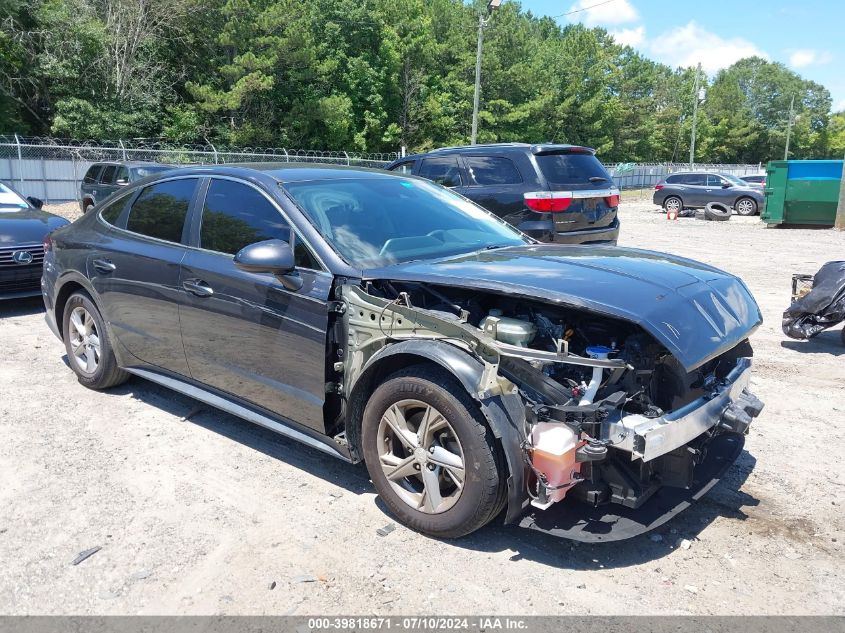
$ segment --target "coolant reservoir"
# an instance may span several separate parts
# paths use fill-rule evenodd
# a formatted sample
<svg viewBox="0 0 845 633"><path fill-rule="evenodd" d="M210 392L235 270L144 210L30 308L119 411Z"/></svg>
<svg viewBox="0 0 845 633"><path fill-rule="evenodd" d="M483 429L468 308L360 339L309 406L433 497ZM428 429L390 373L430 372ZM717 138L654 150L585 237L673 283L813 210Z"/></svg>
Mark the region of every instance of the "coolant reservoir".
<svg viewBox="0 0 845 633"><path fill-rule="evenodd" d="M534 468L543 473L547 480L549 487L566 486L572 482L573 473L580 472L581 463L576 463L576 449L581 442L575 432L563 424L551 423L538 423L533 428L532 433L533 455L532 461ZM549 501L554 502L562 500L570 488L565 487L548 491Z"/></svg>

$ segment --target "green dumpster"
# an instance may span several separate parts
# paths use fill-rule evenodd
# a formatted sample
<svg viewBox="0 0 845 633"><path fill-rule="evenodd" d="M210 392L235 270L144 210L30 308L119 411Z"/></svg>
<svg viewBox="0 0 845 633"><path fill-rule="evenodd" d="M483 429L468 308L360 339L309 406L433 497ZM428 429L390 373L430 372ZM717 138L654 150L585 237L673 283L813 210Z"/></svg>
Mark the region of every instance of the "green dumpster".
<svg viewBox="0 0 845 633"><path fill-rule="evenodd" d="M787 161L772 161L768 163L765 190L765 205L760 219L771 225L813 225L832 226L835 218L843 167L843 160L791 160Z"/></svg>

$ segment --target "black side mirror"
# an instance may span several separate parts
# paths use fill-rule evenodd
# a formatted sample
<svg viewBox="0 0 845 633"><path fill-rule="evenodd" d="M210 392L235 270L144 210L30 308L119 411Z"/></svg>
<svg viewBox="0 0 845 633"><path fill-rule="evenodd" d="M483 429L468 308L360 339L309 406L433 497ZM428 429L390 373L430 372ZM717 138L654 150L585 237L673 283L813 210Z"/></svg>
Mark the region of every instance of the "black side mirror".
<svg viewBox="0 0 845 633"><path fill-rule="evenodd" d="M724 181L722 185L723 190L724 189L729 188L733 186L732 183L725 181Z"/></svg>
<svg viewBox="0 0 845 633"><path fill-rule="evenodd" d="M44 203L41 199L31 196L27 196L26 200L34 207L37 209L42 209Z"/></svg>
<svg viewBox="0 0 845 633"><path fill-rule="evenodd" d="M303 283L302 279L295 271L295 259L293 250L288 242L277 239L273 239L251 244L243 248L235 255L234 260L235 265L242 270L255 273L269 273L275 275L288 290L295 291L299 290Z"/></svg>

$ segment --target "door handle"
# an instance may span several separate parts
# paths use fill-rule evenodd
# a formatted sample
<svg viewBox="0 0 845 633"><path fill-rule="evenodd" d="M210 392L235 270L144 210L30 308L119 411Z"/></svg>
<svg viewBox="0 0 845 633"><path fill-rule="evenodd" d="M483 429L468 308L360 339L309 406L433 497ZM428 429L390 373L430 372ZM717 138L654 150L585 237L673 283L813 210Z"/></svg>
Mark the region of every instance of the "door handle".
<svg viewBox="0 0 845 633"><path fill-rule="evenodd" d="M185 290L199 297L208 297L213 295L213 289L200 279L188 279L183 282L182 285Z"/></svg>
<svg viewBox="0 0 845 633"><path fill-rule="evenodd" d="M110 260L104 259L95 259L92 263L93 267L99 272L106 274L116 271L116 266Z"/></svg>

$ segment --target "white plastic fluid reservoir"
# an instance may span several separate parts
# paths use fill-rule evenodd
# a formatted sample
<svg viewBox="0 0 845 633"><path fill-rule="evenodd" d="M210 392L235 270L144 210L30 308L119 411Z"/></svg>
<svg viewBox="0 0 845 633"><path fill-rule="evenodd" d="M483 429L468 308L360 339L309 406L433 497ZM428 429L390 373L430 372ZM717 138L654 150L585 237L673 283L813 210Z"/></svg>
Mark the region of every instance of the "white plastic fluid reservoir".
<svg viewBox="0 0 845 633"><path fill-rule="evenodd" d="M572 482L572 472L580 472L580 463L576 463L576 449L581 442L575 432L563 424L547 423L537 423L532 431L533 457L532 461L534 468L543 473L547 480L549 487L566 486ZM556 502L562 500L568 491L568 487L549 491L549 501Z"/></svg>

